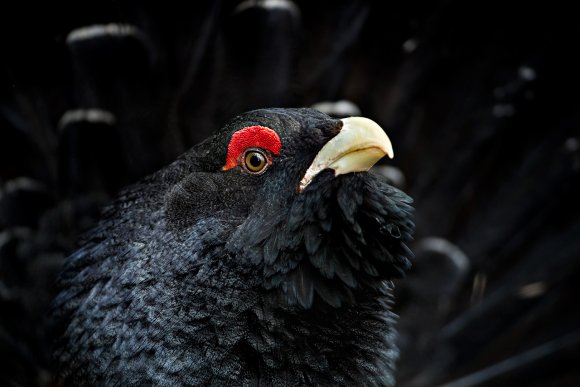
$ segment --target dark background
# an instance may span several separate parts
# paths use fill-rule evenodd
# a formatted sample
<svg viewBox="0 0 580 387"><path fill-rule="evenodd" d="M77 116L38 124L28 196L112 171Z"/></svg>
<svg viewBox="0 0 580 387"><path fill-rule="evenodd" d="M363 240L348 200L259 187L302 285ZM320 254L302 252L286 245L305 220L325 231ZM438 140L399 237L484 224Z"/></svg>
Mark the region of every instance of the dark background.
<svg viewBox="0 0 580 387"><path fill-rule="evenodd" d="M415 199L417 228L415 265L408 277L397 284L401 356L398 377L401 386L453 385L564 386L580 384L580 318L577 283L580 279L580 171L579 24L576 14L556 1L533 6L531 2L398 1L343 1L250 2L245 9L238 1L195 1L186 5L115 1L58 3L48 2L3 5L0 28L0 385L49 385L49 340L45 332L46 310L54 291L52 286L64 257L74 248L78 235L95 223L100 209L120 188L165 165L235 115L254 108L308 106L325 101L349 100L361 114L378 122L392 138L396 157L383 171ZM70 33L83 27L113 23L133 26L130 33L115 33L75 40ZM98 109L100 116L86 116L87 109Z"/></svg>

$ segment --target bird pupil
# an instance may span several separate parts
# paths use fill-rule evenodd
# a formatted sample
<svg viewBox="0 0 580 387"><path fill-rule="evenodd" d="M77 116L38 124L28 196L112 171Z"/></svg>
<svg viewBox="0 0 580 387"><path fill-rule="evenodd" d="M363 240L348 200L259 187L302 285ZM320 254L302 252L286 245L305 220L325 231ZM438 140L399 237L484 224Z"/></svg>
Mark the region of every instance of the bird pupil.
<svg viewBox="0 0 580 387"><path fill-rule="evenodd" d="M250 164L254 167L258 167L261 165L262 161L261 155L255 153L251 156L250 160Z"/></svg>

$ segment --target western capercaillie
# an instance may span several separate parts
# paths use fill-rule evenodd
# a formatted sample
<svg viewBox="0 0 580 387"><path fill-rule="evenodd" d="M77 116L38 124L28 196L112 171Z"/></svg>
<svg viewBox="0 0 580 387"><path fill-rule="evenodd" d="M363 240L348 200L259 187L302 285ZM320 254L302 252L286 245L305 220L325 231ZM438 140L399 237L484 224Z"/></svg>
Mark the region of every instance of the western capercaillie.
<svg viewBox="0 0 580 387"><path fill-rule="evenodd" d="M148 2L11 2L4 7L1 38L3 51L0 73L0 386L48 386L55 375L46 309L56 295L55 281L66 258L79 248L79 236L94 228L100 217L107 224L112 214L99 215L124 188L163 168L242 112L269 107L313 107L334 117L365 116L387 129L398 157L378 163L371 172L380 173L415 199L416 240L408 245L416 256L407 277L395 283L399 359L395 373L398 387L446 385L518 386L579 385L580 310L575 308L580 267L580 138L579 93L570 92L579 81L580 59L573 54L579 34L576 14L556 5L537 7L502 3L447 1L423 3L362 1L230 0L174 3ZM173 231L192 226L181 218L174 217ZM184 200L175 200L165 207L177 215ZM190 202L181 209L196 218L198 208ZM320 294L314 289L313 309ZM196 190L196 182L183 185Z"/></svg>
<svg viewBox="0 0 580 387"><path fill-rule="evenodd" d="M59 283L61 291L53 306L62 331L56 352L64 384L259 385L394 385L393 366L398 353L394 345L394 315L389 311L392 298L392 278L400 276L409 266L410 252L405 244L413 233L411 198L367 171L382 155L394 156L389 139L379 126L366 118L334 119L313 109L264 109L243 114L164 169L125 190L105 212L99 225L87 235L81 248L69 257Z"/></svg>

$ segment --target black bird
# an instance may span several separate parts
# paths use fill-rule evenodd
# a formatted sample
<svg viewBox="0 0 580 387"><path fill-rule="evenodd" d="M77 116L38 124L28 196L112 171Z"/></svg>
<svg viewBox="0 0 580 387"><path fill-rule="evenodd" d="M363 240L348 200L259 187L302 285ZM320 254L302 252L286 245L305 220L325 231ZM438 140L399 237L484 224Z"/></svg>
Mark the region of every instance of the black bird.
<svg viewBox="0 0 580 387"><path fill-rule="evenodd" d="M89 2L10 2L3 7L0 39L3 55L0 65L0 386L47 386L52 378L51 340L46 327L48 305L55 295L54 283L64 260L77 248L78 236L96 225L100 211L121 189L164 167L237 115L258 108L312 106L339 118L364 115L387 129L399 155L377 169L414 198L416 241L410 246L416 257L406 279L396 283L395 292L399 351L396 378L400 387L450 386L556 386L580 384L580 309L575 308L580 270L580 93L580 57L573 53L580 36L576 13L559 4L537 7L502 1L468 2L457 0L417 2L266 0L215 0L178 3L109 1Z"/></svg>
<svg viewBox="0 0 580 387"><path fill-rule="evenodd" d="M60 282L61 292L55 302L55 315L61 322L62 333L57 350L61 379L67 385L103 384L136 385L394 385L393 369L397 354L395 346L394 317L391 311L392 279L401 276L409 266L411 253L406 245L413 231L411 199L379 177L364 172L384 155L394 156L389 139L377 124L360 116L338 120L312 109L265 109L243 114L167 167L126 190L104 214L104 219L89 233L83 246L67 260Z"/></svg>

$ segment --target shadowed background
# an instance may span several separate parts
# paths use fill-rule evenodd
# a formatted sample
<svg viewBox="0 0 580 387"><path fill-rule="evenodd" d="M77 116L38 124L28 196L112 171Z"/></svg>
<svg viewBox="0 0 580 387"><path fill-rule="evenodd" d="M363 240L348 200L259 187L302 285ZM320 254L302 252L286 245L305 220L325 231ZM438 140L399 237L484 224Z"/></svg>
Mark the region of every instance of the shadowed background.
<svg viewBox="0 0 580 387"><path fill-rule="evenodd" d="M45 333L45 311L53 295L53 283L64 258L74 248L77 237L97 220L100 208L122 187L163 166L237 114L255 108L313 106L336 116L363 115L376 121L390 134L396 158L375 168L415 198L417 228L414 269L397 284L401 358L397 377L401 386L462 386L489 385L564 386L579 383L580 313L576 307L580 274L580 115L578 91L580 61L574 54L580 34L573 12L555 3L546 8L497 2L415 1L392 3L376 1L267 1L201 1L178 5L109 1L82 4L22 3L6 7L1 16L0 107L0 385L47 385L50 380L50 342Z"/></svg>

